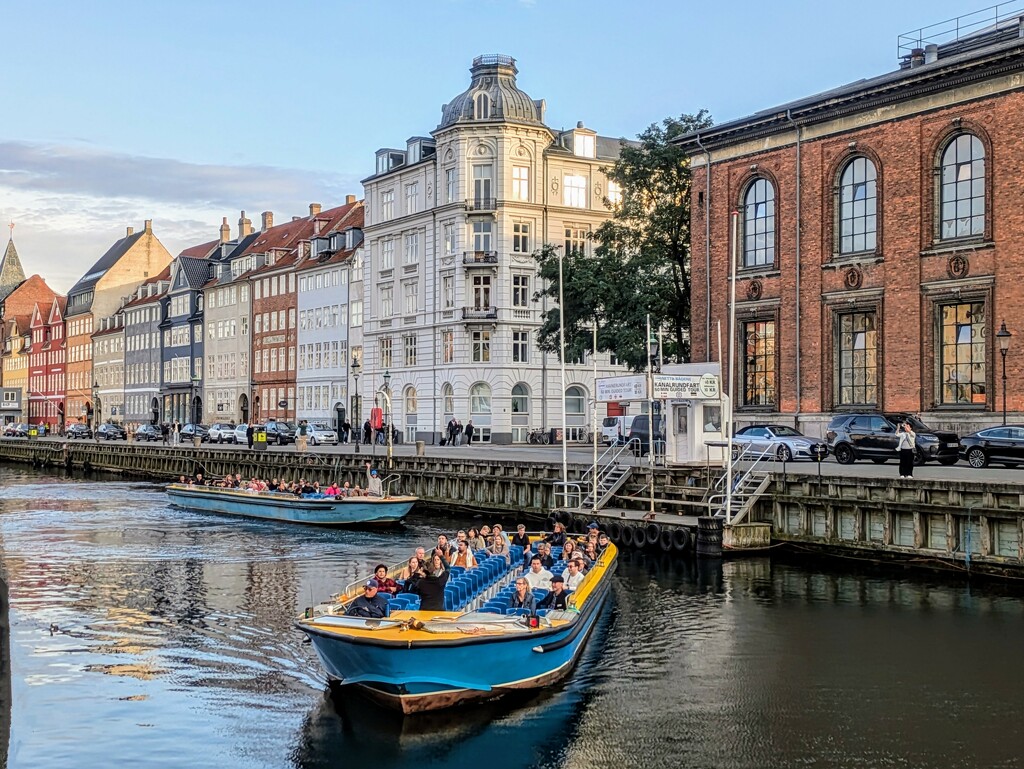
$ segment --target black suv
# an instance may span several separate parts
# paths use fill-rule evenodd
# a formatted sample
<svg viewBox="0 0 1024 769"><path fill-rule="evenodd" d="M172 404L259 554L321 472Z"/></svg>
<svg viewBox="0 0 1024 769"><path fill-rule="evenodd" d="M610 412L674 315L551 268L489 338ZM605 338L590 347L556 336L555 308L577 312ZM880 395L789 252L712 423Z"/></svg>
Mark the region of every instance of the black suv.
<svg viewBox="0 0 1024 769"><path fill-rule="evenodd" d="M633 453L638 456L642 456L650 452L651 446L650 423L649 415L641 414L634 417L627 439ZM665 433L665 418L661 415L657 415L655 422L656 427L654 439L658 453L664 453ZM638 443L631 443L635 438Z"/></svg>
<svg viewBox="0 0 1024 769"><path fill-rule="evenodd" d="M270 421L265 424L267 444L271 444L284 445L295 442L296 430L296 424L288 422Z"/></svg>
<svg viewBox="0 0 1024 769"><path fill-rule="evenodd" d="M125 429L120 425L113 423L103 423L98 428L96 432L97 439L102 438L108 440L120 440L125 439L127 434Z"/></svg>
<svg viewBox="0 0 1024 769"><path fill-rule="evenodd" d="M70 439L91 439L93 436L93 432L87 424L81 423L73 423L67 428L66 437Z"/></svg>
<svg viewBox="0 0 1024 769"><path fill-rule="evenodd" d="M203 443L209 441L209 434L208 427L200 424L187 423L181 426L180 434L182 441L189 440L199 437Z"/></svg>
<svg viewBox="0 0 1024 769"><path fill-rule="evenodd" d="M906 413L855 413L836 415L828 426L825 437L829 448L840 464L849 464L858 459L868 459L880 464L897 457L898 425L906 420L916 434L916 448L915 463L920 465L933 460L945 465L955 464L959 458L959 439L955 433L933 430L914 415Z"/></svg>

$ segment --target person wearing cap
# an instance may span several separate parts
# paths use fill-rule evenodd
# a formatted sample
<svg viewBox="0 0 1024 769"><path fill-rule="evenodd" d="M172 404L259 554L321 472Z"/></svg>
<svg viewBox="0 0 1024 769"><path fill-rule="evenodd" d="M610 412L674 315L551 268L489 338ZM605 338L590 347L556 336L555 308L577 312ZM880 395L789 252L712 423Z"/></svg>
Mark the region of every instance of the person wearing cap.
<svg viewBox="0 0 1024 769"><path fill-rule="evenodd" d="M383 497L383 489L382 482L376 469L371 467L371 463L366 462L367 476L367 496L374 497Z"/></svg>
<svg viewBox="0 0 1024 769"><path fill-rule="evenodd" d="M569 561L565 569L561 575L565 581L565 586L567 590L576 590L582 582L585 576L583 572L583 565L582 561L574 559Z"/></svg>
<svg viewBox="0 0 1024 769"><path fill-rule="evenodd" d="M512 596L509 603L509 608L516 609L524 608L532 612L536 610L536 600L525 577L517 577L515 584L516 591Z"/></svg>
<svg viewBox="0 0 1024 769"><path fill-rule="evenodd" d="M565 589L565 580L559 575L554 575L551 579L551 590L537 605L537 609L562 610L566 610L568 593Z"/></svg>
<svg viewBox="0 0 1024 769"><path fill-rule="evenodd" d="M346 611L346 615L370 619L380 619L386 617L388 602L379 592L379 584L375 578L371 578L363 586L363 595L358 597L353 600Z"/></svg>
<svg viewBox="0 0 1024 769"><path fill-rule="evenodd" d="M544 568L539 555L536 555L531 558L529 570L523 575L531 588L537 588L548 589L553 575L550 571Z"/></svg>

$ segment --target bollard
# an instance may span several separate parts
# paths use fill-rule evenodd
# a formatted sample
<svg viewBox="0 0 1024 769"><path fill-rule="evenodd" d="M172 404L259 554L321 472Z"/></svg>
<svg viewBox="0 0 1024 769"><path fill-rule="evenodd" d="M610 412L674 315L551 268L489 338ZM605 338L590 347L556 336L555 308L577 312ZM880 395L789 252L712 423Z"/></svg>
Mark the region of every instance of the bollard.
<svg viewBox="0 0 1024 769"><path fill-rule="evenodd" d="M202 441L202 440L201 436L197 435L193 437L193 443L194 447L198 448L201 447Z"/></svg>
<svg viewBox="0 0 1024 769"><path fill-rule="evenodd" d="M419 457L425 456L425 441L417 440L416 443L416 456Z"/></svg>

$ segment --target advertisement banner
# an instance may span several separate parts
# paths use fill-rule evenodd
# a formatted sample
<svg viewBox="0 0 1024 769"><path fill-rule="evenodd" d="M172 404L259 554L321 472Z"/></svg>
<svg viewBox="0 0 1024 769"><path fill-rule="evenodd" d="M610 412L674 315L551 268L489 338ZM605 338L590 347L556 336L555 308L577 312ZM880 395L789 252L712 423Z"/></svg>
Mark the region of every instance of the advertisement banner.
<svg viewBox="0 0 1024 769"><path fill-rule="evenodd" d="M598 378L596 386L596 401L601 402L611 402L641 400L646 399L646 377L642 375L629 375L625 376Z"/></svg>

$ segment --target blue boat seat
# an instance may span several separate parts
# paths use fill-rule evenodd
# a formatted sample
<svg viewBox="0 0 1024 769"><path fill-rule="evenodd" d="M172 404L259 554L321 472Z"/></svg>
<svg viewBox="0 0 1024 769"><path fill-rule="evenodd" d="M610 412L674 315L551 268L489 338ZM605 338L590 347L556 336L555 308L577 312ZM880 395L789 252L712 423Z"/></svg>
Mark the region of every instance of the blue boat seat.
<svg viewBox="0 0 1024 769"><path fill-rule="evenodd" d="M504 614L504 610L496 607L488 607L486 606L478 610L481 613L486 613L497 614L499 615Z"/></svg>
<svg viewBox="0 0 1024 769"><path fill-rule="evenodd" d="M415 611L420 609L421 601L420 596L411 594L408 594L408 602L406 608L411 611Z"/></svg>
<svg viewBox="0 0 1024 769"><path fill-rule="evenodd" d="M551 547L551 557L558 559L561 557L563 550L563 546Z"/></svg>
<svg viewBox="0 0 1024 769"><path fill-rule="evenodd" d="M466 568L461 566L450 566L450 572L452 576L463 574L466 570Z"/></svg>
<svg viewBox="0 0 1024 769"><path fill-rule="evenodd" d="M522 616L528 615L530 613L529 609L525 608L509 608L505 610L505 614L515 616L515 615Z"/></svg>

